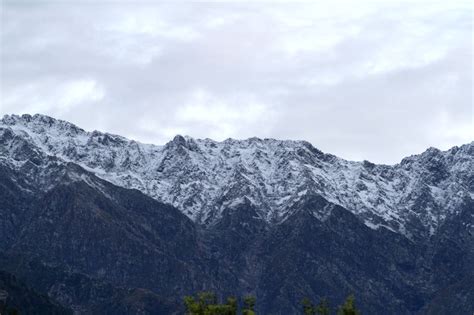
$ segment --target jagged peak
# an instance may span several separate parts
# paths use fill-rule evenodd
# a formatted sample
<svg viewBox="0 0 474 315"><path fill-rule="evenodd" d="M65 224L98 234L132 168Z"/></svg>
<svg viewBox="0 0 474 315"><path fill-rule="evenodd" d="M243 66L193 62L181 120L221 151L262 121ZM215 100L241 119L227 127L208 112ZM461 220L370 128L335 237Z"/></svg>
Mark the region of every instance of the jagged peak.
<svg viewBox="0 0 474 315"><path fill-rule="evenodd" d="M32 115L28 114L18 115L13 114L11 115L4 115L1 121L2 124L9 126L21 125L22 126L27 127L33 130L40 128L56 128L62 130L66 130L76 134L81 133L85 133L85 130L79 127L74 124L64 120L58 119L42 114L36 114Z"/></svg>
<svg viewBox="0 0 474 315"><path fill-rule="evenodd" d="M460 146L455 146L449 150L447 151L450 152L452 154L460 153L464 153L470 155L474 155L474 141L472 141L472 142L464 144Z"/></svg>
<svg viewBox="0 0 474 315"><path fill-rule="evenodd" d="M183 152L183 148L186 149L193 151L199 151L199 147L197 143L196 144L196 140L191 137L187 136L183 136L178 134L170 141L165 145L165 149L172 150L176 149Z"/></svg>
<svg viewBox="0 0 474 315"><path fill-rule="evenodd" d="M245 146L250 144L277 145L281 147L291 147L295 148L302 147L306 148L313 153L325 158L328 160L342 159L329 153L325 153L313 146L310 142L303 140L282 140L271 138L266 138L252 137L245 139L228 138L222 141L217 141L209 138L201 139L195 139L187 135L183 136L178 134L172 140L167 143L168 148L171 144L180 145L189 149L198 149L200 144L217 145L221 144L230 145L237 144L241 146ZM34 127L34 125L38 125L42 127L50 127L57 126L62 130L69 130L75 133L86 133L90 136L95 137L102 137L116 139L122 141L131 142L141 144L141 142L129 139L119 135L98 131L87 132L83 129L72 123L43 114L38 113L33 115L27 114L18 115L14 114L8 115L4 115L0 122L5 125L10 126L21 124L26 127ZM460 146L455 146L448 150L444 151L434 147L430 147L420 154L413 155L403 158L399 164L406 164L425 156L449 153L454 153L460 151L465 152L468 154L473 154L474 141ZM364 165L378 165L365 160ZM152 146L160 147L158 144Z"/></svg>
<svg viewBox="0 0 474 315"><path fill-rule="evenodd" d="M374 164L367 161L359 162L350 162L318 150L310 142L295 140L278 140L270 138L227 139L221 142L208 139L197 139L187 136L177 135L164 146L149 145L129 140L123 137L97 131L86 132L72 124L43 115L5 115L0 124L8 125L4 129L26 139L48 155L76 163L100 177L121 186L138 189L159 200L173 204L196 221L219 212L224 202L245 196L261 209L262 218L278 217L286 212L290 206L308 194L319 194L331 202L368 216L363 219L376 225L381 222L370 221L373 216L384 222L399 222L404 213L399 211L401 202L420 203L420 189L427 190L426 204L432 205L435 200L445 200L446 190L464 189L460 197L473 195L463 187L470 187L468 183L459 188L457 182L451 182L459 172L470 175L473 169L473 142L444 152L432 147L421 154L406 158L399 164L391 166ZM438 220L428 209L423 219L429 224L437 224ZM3 152L14 149L5 146ZM80 130L79 134L68 130ZM4 132L6 141L9 132ZM26 153L22 158L30 159ZM427 163L422 159L428 155Z"/></svg>
<svg viewBox="0 0 474 315"><path fill-rule="evenodd" d="M438 148L431 146L421 153L408 156L402 159L400 163L395 165L408 165L414 163L418 161L425 161L433 158L434 157L438 157L442 158L451 155L455 154L459 154L474 155L474 141L464 144L460 146L454 146L447 150L441 150Z"/></svg>

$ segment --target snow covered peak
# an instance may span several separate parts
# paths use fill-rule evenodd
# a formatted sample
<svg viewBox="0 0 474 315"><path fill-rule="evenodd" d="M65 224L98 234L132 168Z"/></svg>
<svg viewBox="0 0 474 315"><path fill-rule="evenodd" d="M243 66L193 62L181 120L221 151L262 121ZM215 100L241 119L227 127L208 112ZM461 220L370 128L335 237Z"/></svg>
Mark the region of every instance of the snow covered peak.
<svg viewBox="0 0 474 315"><path fill-rule="evenodd" d="M321 196L332 203L340 205L358 215L372 228L383 226L409 236L414 233L413 226L421 226L430 234L449 216L455 214L457 207L466 198L474 198L474 151L472 143L443 152L432 148L421 154L403 159L401 163L391 166L374 164L368 161L352 162L321 152L306 141L297 141L253 138L242 140L228 139L220 142L209 139L199 139L178 135L164 146L144 144L115 135L95 131L88 132L67 122L40 115L4 116L0 123L0 142L4 146L0 151L0 157L14 166L21 160L29 160L29 154L13 155L19 144L13 144L13 138L29 144L32 149L65 162L73 162L102 178L120 186L137 189L158 200L172 204L196 222L210 224L218 221L225 209L234 207L242 200L250 201L258 211L260 217L270 223L278 223L287 218L306 196Z"/></svg>
<svg viewBox="0 0 474 315"><path fill-rule="evenodd" d="M78 127L73 124L63 120L55 119L46 115L36 114L32 116L28 114L24 114L20 116L16 115L6 115L2 118L1 123L8 126L22 126L30 129L36 132L45 132L45 130L55 130L63 132L69 135L76 135L84 132L84 130Z"/></svg>

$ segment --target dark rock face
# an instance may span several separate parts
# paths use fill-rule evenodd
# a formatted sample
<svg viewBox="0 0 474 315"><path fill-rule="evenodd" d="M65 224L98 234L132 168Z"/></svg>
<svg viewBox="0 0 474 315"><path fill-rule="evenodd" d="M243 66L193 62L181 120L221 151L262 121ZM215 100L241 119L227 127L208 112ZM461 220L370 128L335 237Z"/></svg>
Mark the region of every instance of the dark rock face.
<svg viewBox="0 0 474 315"><path fill-rule="evenodd" d="M96 279L80 273L70 271L70 268L48 266L37 259L24 257L25 255L10 255L6 256L0 255L0 262L2 267L14 271L17 276L27 281L30 286L37 292L44 292L61 304L70 306L74 313L83 314L173 314L181 311L180 305L153 292L145 289L121 287L100 279ZM68 314L68 312L60 312L57 314ZM6 287L7 293L10 288Z"/></svg>
<svg viewBox="0 0 474 315"><path fill-rule="evenodd" d="M370 222L382 225L373 229L366 222L369 211L362 214L329 200L313 188L328 189L325 182L312 183L308 176L299 181L289 178L295 174L288 171L288 181L279 186L281 190L289 191L290 179L301 186L283 213L274 215L268 208L271 202L257 190L266 185L264 177L252 182L253 171L241 165L230 171L231 185L226 186L205 218L191 221L183 210L160 202L138 190L120 187L100 178L91 170L78 164L47 154L7 128L0 129L0 269L15 276L18 282L45 298L27 300L40 307L51 307L49 314L62 314L71 310L79 314L178 314L183 312L182 296L204 290L213 290L224 296L252 294L257 295L257 309L260 314L298 314L303 296L315 299L327 296L334 306L354 292L359 308L366 314L469 314L474 312L474 204L471 195L473 178L468 166L474 153L469 145L446 152L430 149L418 157L407 158L398 166L404 174L417 173L419 186L399 201L411 206L398 210L409 233L404 234L392 226L384 227L384 221L375 216ZM191 160L204 149L192 139L178 136L167 145L168 151L150 172L166 172L177 180L169 183L177 194L192 192L182 205L193 208L197 201L206 204L199 192L208 188L199 181L209 175L204 171L195 171L196 165L176 163ZM375 176L387 182L397 176L392 168L364 162L353 187L342 185L363 195L373 189ZM286 153L281 143L276 146L285 152L277 156L289 171L292 167L285 157L295 155L310 163L331 163L336 157L322 153L307 143ZM99 144L120 150L126 146L137 146L117 136L95 133L90 138L93 148ZM53 125L66 134L84 134L83 130L69 124L29 115L26 120L42 120L41 129ZM94 161L104 169L117 167L113 149L109 155L97 155ZM460 182L448 185L447 191L440 191L436 185L454 176L456 171ZM235 140L227 140L224 144L229 159L238 159L237 153L231 150ZM138 154L123 161L131 170L143 155ZM437 200L447 194L455 200L446 208ZM267 140L247 139L248 146L263 146ZM254 151L255 159L270 159L269 152ZM380 189L380 196L370 196L370 202L377 203L377 199L390 200ZM61 152L72 156L79 154L72 145ZM436 222L436 228L429 230L422 220ZM10 284L3 283L0 291L12 292L10 279ZM197 176L191 186L186 182L188 176ZM457 164L455 171L449 165L454 158ZM397 184L403 187L408 184L400 180ZM263 201L256 204L255 195ZM453 194L459 188L462 194Z"/></svg>
<svg viewBox="0 0 474 315"><path fill-rule="evenodd" d="M10 314L15 311L19 312L19 314L36 314L40 315L73 314L72 311L51 300L49 297L34 290L27 286L16 278L14 275L4 271L0 271L0 314Z"/></svg>
<svg viewBox="0 0 474 315"><path fill-rule="evenodd" d="M4 269L13 272L24 281L78 312L94 313L106 310L118 314L166 314L180 311L181 296L205 289L215 290L224 295L255 294L258 298L258 310L264 314L285 314L298 312L301 299L306 296L316 298L325 296L339 304L349 293L355 293L361 309L367 314L414 314L425 311L447 309L443 302L455 302L458 309L473 309L465 278L472 276L473 252L472 218L473 202L468 200L458 216L448 221L432 239L420 244L386 229L371 230L352 213L317 196L309 196L293 208L290 216L281 224L271 225L260 219L254 206L247 200L226 210L218 223L203 229L195 224L173 207L161 204L137 191L116 187L70 164L63 181L45 193L28 194L16 183L22 183L20 175L2 167L2 196L0 211L11 216L2 216L1 224L10 232L4 247ZM82 178L73 182L66 178ZM459 297L459 292L464 292L465 298Z"/></svg>
<svg viewBox="0 0 474 315"><path fill-rule="evenodd" d="M13 183L20 181L14 177L2 177L2 186L11 188L2 190L1 212L19 214L17 221L3 216L2 224L12 232L7 242L3 243L7 257L22 257L26 259L35 259L48 266L55 266L117 285L135 288L146 288L150 290L134 291L134 298L151 299L152 290L178 299L184 294L202 289L200 279L204 278L205 268L195 225L186 217L173 207L161 204L137 191L129 190L114 186L91 175L86 181L65 179L69 177L88 176L81 168L69 166L63 181L47 192L32 195L26 194ZM11 270L18 270L19 266L10 265ZM17 196L12 200L11 195Z"/></svg>
<svg viewBox="0 0 474 315"><path fill-rule="evenodd" d="M423 309L420 313L430 315L455 314L470 314L474 308L474 278L468 273L463 279L440 290L436 294Z"/></svg>

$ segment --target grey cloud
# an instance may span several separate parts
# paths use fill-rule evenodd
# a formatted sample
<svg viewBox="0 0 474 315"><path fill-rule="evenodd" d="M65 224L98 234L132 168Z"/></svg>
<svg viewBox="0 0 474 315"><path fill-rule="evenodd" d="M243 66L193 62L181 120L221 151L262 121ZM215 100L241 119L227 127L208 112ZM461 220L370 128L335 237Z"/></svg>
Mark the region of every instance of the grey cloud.
<svg viewBox="0 0 474 315"><path fill-rule="evenodd" d="M382 6L361 2L359 9L345 6L325 7L309 4L246 4L226 3L152 4L140 5L84 2L80 3L55 3L31 5L5 3L2 14L1 93L0 114L37 111L74 122L87 129L99 129L124 135L146 142L164 143L175 133L222 139L229 137L242 138L251 136L302 139L308 140L321 149L351 159L365 159L393 164L406 155L421 151L430 145L445 148L473 140L472 101L472 10L468 5L415 2Z"/></svg>

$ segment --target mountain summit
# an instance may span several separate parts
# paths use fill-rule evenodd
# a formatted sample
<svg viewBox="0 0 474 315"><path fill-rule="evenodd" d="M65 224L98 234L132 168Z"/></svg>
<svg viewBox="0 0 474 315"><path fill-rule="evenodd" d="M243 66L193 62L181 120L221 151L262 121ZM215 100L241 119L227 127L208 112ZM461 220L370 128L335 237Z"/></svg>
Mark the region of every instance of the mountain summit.
<svg viewBox="0 0 474 315"><path fill-rule="evenodd" d="M0 122L0 133L2 141L2 162L20 170L30 158L29 154L22 155L17 152L19 143L35 153L55 157L58 163L75 163L99 177L119 186L136 189L161 202L172 204L195 222L205 225L215 224L221 219L224 209L235 207L247 200L258 209L256 215L266 222L277 224L287 219L298 204L308 196L320 196L353 212L370 228L377 229L382 227L409 237L430 237L445 220L456 213L460 204L474 196L474 142L445 151L430 148L422 154L408 157L395 165L377 165L367 161L359 162L348 161L320 151L307 142L252 138L244 140L229 139L219 142L208 139L195 139L178 135L164 146L140 143L120 136L94 131L89 133L70 123L42 115L5 116Z"/></svg>

